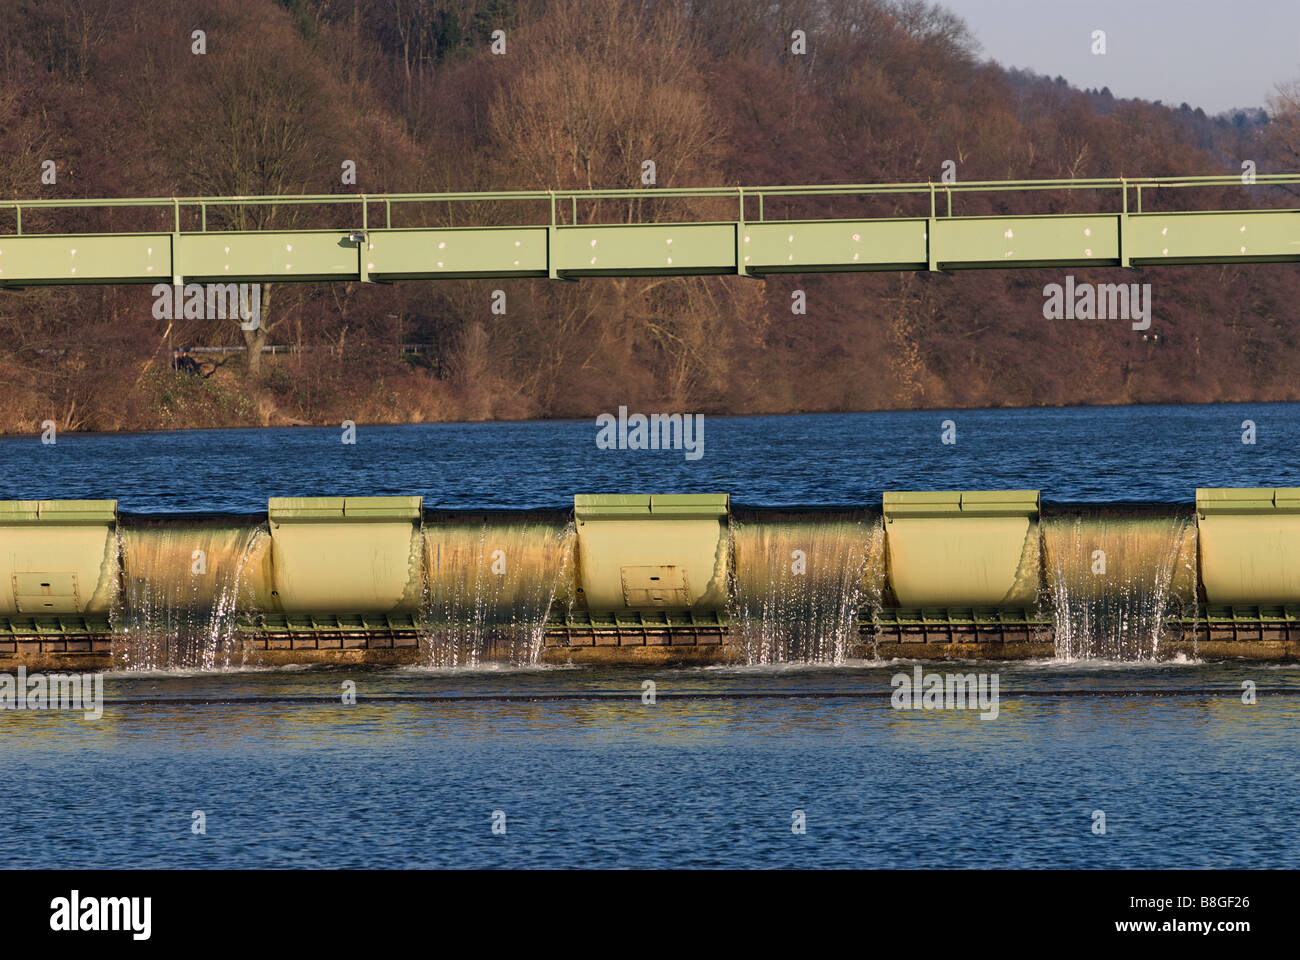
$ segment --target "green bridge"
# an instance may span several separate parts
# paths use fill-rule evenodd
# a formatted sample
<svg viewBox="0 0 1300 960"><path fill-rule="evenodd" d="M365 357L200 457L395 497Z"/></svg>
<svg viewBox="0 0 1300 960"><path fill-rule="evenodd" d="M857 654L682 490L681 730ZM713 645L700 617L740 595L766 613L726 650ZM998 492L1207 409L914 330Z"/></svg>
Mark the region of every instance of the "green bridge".
<svg viewBox="0 0 1300 960"><path fill-rule="evenodd" d="M0 262L0 287L64 284L143 284L201 282L337 281L390 282L400 279L705 275L872 271L947 271L956 269L1275 262L1300 261L1300 210L1277 208L1152 210L1152 197L1193 189L1263 193L1271 187L1300 184L1300 174L1261 175L1250 185L1237 176L675 189L540 191L472 193L0 201ZM999 208L1025 207L1032 212L1002 215L960 215L961 196L974 193L995 196ZM1075 190L1106 198L1101 211L1069 212ZM869 215L873 206L915 206L915 215ZM114 219L131 223L105 229Z"/></svg>

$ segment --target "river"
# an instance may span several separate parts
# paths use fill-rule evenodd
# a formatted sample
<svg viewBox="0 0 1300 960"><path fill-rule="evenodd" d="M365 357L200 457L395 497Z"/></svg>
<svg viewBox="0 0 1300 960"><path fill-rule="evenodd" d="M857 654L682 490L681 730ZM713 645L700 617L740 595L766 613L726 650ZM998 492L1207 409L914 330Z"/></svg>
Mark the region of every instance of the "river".
<svg viewBox="0 0 1300 960"><path fill-rule="evenodd" d="M1300 667L1266 663L1046 661L1017 664L924 664L925 671L996 674L1001 697L996 720L972 710L892 710L892 678L914 670L910 661L629 670L490 666L472 669L330 667L108 674L102 720L40 710L0 712L4 821L0 866L309 867L495 866L1299 867ZM597 450L593 422L359 426L355 446L340 443L340 428L199 431L0 440L0 498L116 498L126 512L264 512L268 496L423 494L427 508L563 508L575 492L726 492L745 505L878 504L883 490L1037 488L1046 500L1192 502L1196 486L1300 486L1300 404L1040 409L705 419L704 457L688 461L680 451ZM954 421L957 443L940 443L945 419ZM1242 444L1244 420L1256 424L1257 443ZM1257 703L1243 703L1243 683L1257 688Z"/></svg>

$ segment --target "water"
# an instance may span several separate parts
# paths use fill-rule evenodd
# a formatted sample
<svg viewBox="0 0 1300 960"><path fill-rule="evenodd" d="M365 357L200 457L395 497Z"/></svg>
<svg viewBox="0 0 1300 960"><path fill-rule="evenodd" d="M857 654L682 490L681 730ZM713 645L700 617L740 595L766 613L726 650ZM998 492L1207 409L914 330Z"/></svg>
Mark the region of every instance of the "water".
<svg viewBox="0 0 1300 960"><path fill-rule="evenodd" d="M155 670L169 668L198 668L210 670L242 665L242 654L236 643L236 609L256 606L251 574L259 568L269 541L261 525L225 522L179 523L128 518L118 527L118 545L122 560L124 585L113 618L126 640L115 647L115 664L125 670Z"/></svg>
<svg viewBox="0 0 1300 960"><path fill-rule="evenodd" d="M1045 515L1041 524L1047 575L1047 606L1054 620L1056 654L1061 659L1090 658L1129 660L1158 658L1162 641L1179 638L1169 633L1170 618L1194 615L1196 608L1196 530L1193 510L1081 509Z"/></svg>
<svg viewBox="0 0 1300 960"><path fill-rule="evenodd" d="M410 867L1300 867L1296 696L1262 696L1249 708L1236 695L1243 679L1296 689L1300 669L1247 665L1001 665L1003 700L997 721L961 712L903 712L889 709L889 676L911 664L616 671L543 669L466 671L313 669L204 675L112 676L107 696L145 701L109 707L98 724L50 713L0 716L0 752L24 775L7 778L0 866L57 866L406 868ZM620 699L430 700L434 696L622 695ZM355 681L361 702L347 708L334 699L345 681ZM662 697L650 708L639 700L643 680L653 678ZM1107 836L1092 835L1092 811L1106 811ZM807 835L791 834L792 811L805 810ZM195 809L206 813L206 836L190 833ZM506 814L507 835L492 835L491 816ZM1152 693L1118 697L1077 695L1107 691ZM727 698L727 693L785 695L760 699ZM1171 695L1208 688L1222 695Z"/></svg>
<svg viewBox="0 0 1300 960"><path fill-rule="evenodd" d="M687 462L681 452L597 450L594 421L360 426L355 446L341 444L339 428L278 428L107 435L62 435L55 446L42 446L37 437L0 438L0 499L118 498L122 509L138 512L203 511L265 512L268 496L424 495L426 507L553 508L571 505L573 493L728 492L740 504L783 506L799 504L862 505L878 503L885 489L1042 489L1044 500L1193 502L1196 486L1300 486L1300 404L1237 404L1227 405L910 412L770 417L706 418L704 458ZM957 444L940 444L940 423L947 418L957 423ZM1248 418L1258 425L1258 444L1242 445L1240 424Z"/></svg>
<svg viewBox="0 0 1300 960"><path fill-rule="evenodd" d="M879 607L885 580L883 528L879 514L862 511L810 516L791 512L765 511L738 514L732 518L732 544L735 561L731 614L746 663L757 664L796 661L843 662L859 639L858 622Z"/></svg>
<svg viewBox="0 0 1300 960"><path fill-rule="evenodd" d="M519 665L538 662L542 649L544 626L553 602L566 606L573 593L573 525L565 519L514 519L499 516L478 521L446 519L424 525L425 565L429 579L424 616L432 625L423 643L429 666L478 666L490 660Z"/></svg>
<svg viewBox="0 0 1300 960"><path fill-rule="evenodd" d="M873 544L850 511L823 543L838 563L816 569L809 587L765 589L761 575L740 585L743 610L756 612L753 661L808 654L839 662L682 669L504 668L476 657L485 644L528 650L545 596L568 602L564 525L545 522L510 533L539 560L511 581L444 580L441 607L458 617L463 633L417 669L222 670L221 645L172 643L166 653L109 676L104 719L32 711L0 713L0 754L18 775L5 778L0 866L72 866L289 867L509 866L1300 867L1297 722L1300 691L1300 666L1109 659L1158 652L1163 621L1183 597L1186 531L1170 521L1123 529L1092 513L1051 520L1044 530L1047 581L1070 586L1053 608L1073 662L923 665L927 671L996 671L1003 695L996 721L965 711L893 711L889 677L913 664L845 660L841 642L848 609L874 603ZM424 494L427 508L564 508L574 492L727 491L739 504L871 506L885 489L1041 488L1047 501L1192 501L1195 486L1300 486L1300 405L976 411L708 419L704 460L687 463L679 453L596 451L591 422L361 427L357 447L342 446L335 428L63 437L51 448L32 438L0 439L0 498L119 497L123 510L264 512L267 496ZM497 547L480 522L470 520L441 547L469 558L461 569L480 571ZM1107 578L1124 588L1113 605L1078 573L1091 537L1107 545ZM777 571L740 527L736 546L748 569ZM761 533L778 553L807 533L792 525ZM182 595L143 606L156 612L202 608ZM939 444L939 422L956 420L958 445ZM184 640L190 627L173 619L154 634ZM1259 444L1240 444L1241 420L1258 423ZM806 811L808 834L791 834L792 810ZM1108 835L1092 834L1092 811L1106 810ZM207 813L207 835L191 834L193 811ZM490 832L494 810L509 818L505 837ZM645 679L662 695L652 707L640 700ZM1241 702L1245 680L1262 691L1256 704ZM350 682L362 700L352 707L337 699ZM129 572L148 556L126 542ZM768 628L788 619L784 651ZM183 561L163 538L148 548ZM260 549L228 538L218 550Z"/></svg>

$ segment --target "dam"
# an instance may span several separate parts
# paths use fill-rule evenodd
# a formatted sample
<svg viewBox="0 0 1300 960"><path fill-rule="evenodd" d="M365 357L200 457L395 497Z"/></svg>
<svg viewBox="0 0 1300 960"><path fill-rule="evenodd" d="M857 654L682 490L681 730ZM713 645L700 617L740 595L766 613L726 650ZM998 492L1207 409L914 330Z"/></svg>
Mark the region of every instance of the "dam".
<svg viewBox="0 0 1300 960"><path fill-rule="evenodd" d="M1035 490L886 491L878 504L831 507L744 507L725 494L577 494L567 509L427 510L420 496L270 498L264 514L137 514L119 511L115 500L0 500L0 669L206 670L319 663L462 667L493 663L627 665L809 663L902 658L1020 660L1300 659L1300 488L1197 488L1194 504L1052 503Z"/></svg>

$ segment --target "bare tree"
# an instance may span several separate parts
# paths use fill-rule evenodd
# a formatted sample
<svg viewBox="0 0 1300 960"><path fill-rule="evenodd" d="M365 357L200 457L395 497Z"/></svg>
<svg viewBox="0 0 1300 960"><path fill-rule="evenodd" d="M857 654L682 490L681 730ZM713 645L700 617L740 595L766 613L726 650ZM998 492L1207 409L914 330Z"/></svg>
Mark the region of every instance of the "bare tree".
<svg viewBox="0 0 1300 960"><path fill-rule="evenodd" d="M329 183L327 170L340 154L336 134L337 112L323 92L326 84L318 65L305 58L301 48L288 37L272 34L266 44L242 49L211 76L203 77L188 94L192 97L183 138L173 146L186 189L196 195L244 197L310 193L313 185ZM208 229L253 230L290 230L302 224L311 211L306 206L239 203L209 210ZM249 375L256 379L261 373L262 348L283 317L270 308L278 299L271 283L263 287L260 324L248 330L241 324Z"/></svg>

